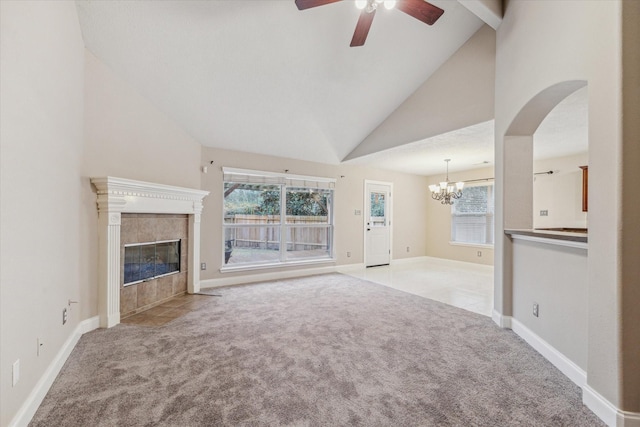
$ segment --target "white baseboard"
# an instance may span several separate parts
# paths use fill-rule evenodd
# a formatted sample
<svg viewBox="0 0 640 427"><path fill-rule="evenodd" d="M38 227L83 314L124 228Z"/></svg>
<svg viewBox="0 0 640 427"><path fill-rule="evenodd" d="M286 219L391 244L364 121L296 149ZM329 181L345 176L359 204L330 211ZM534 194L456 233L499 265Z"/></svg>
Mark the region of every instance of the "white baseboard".
<svg viewBox="0 0 640 427"><path fill-rule="evenodd" d="M214 279L200 280L200 290L206 289L265 281L277 280L307 276L319 274L333 273L337 271L339 267L333 266L309 268L296 270L274 271L257 274L241 275Z"/></svg>
<svg viewBox="0 0 640 427"><path fill-rule="evenodd" d="M606 424L611 427L640 427L640 413L634 413L620 410L614 405L590 387L587 383L587 376L586 372L544 340L534 333L520 322L509 316L503 316L494 310L492 317L495 323L504 328L510 328L561 371L566 376L583 390L583 403Z"/></svg>
<svg viewBox="0 0 640 427"><path fill-rule="evenodd" d="M365 269L366 267L364 263L357 263L353 264L349 264L336 266L336 272L343 273L347 273L351 272Z"/></svg>
<svg viewBox="0 0 640 427"><path fill-rule="evenodd" d="M492 312L492 319L499 327L507 329L511 329L512 324L511 321L512 317L510 316L505 316L500 313L494 309Z"/></svg>
<svg viewBox="0 0 640 427"><path fill-rule="evenodd" d="M424 256L419 256L415 257L412 257L396 259L392 259L389 264L395 265L402 264L406 264L424 261L425 261L431 258L430 257Z"/></svg>
<svg viewBox="0 0 640 427"><path fill-rule="evenodd" d="M634 413L620 410L588 385L583 386L583 403L602 420L606 424L611 427L640 427L640 413Z"/></svg>
<svg viewBox="0 0 640 427"><path fill-rule="evenodd" d="M15 416L8 426L13 427L26 427L33 417L65 363L77 343L82 335L99 327L99 317L97 316L85 320L79 323L60 349Z"/></svg>
<svg viewBox="0 0 640 427"><path fill-rule="evenodd" d="M522 338L537 351L548 360L577 385L583 389L586 384L586 372L572 361L560 352L517 320L511 317L511 329Z"/></svg>

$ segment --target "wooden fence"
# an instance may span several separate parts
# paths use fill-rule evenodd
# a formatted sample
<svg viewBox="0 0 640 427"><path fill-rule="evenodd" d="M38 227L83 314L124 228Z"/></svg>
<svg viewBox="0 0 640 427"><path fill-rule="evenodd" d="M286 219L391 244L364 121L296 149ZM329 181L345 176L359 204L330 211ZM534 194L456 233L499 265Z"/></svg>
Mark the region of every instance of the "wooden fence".
<svg viewBox="0 0 640 427"><path fill-rule="evenodd" d="M280 216L240 215L225 216L225 225L255 224L257 227L230 227L226 229L225 238L227 246L236 247L271 249L278 249L280 240L280 225L287 228L286 236L287 250L310 250L328 247L329 226L326 216L286 216L286 224L279 224ZM326 225L326 227L301 227L302 224L311 224Z"/></svg>

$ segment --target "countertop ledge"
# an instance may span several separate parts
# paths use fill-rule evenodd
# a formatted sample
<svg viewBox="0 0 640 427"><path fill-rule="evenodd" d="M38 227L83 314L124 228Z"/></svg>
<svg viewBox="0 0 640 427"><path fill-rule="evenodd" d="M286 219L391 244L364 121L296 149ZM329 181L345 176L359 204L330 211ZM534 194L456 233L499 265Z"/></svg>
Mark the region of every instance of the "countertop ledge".
<svg viewBox="0 0 640 427"><path fill-rule="evenodd" d="M545 239L549 239L568 242L588 243L588 238L587 233L568 232L544 230L526 229L509 229L504 231L506 235L513 237L520 236L525 236Z"/></svg>

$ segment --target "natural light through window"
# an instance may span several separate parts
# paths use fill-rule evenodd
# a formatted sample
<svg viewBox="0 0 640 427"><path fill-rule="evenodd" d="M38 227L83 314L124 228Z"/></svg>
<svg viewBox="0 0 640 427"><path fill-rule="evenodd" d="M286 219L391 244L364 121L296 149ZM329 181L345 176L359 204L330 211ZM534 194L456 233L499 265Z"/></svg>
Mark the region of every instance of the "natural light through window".
<svg viewBox="0 0 640 427"><path fill-rule="evenodd" d="M492 184L465 187L462 197L456 201L451 207L451 242L455 243L485 245L493 245L494 241L494 186Z"/></svg>
<svg viewBox="0 0 640 427"><path fill-rule="evenodd" d="M224 169L224 178L223 200L224 208L223 226L224 236L224 257L222 271L241 268L274 266L299 262L327 261L333 259L333 206L334 180L325 178L294 176L262 172Z"/></svg>

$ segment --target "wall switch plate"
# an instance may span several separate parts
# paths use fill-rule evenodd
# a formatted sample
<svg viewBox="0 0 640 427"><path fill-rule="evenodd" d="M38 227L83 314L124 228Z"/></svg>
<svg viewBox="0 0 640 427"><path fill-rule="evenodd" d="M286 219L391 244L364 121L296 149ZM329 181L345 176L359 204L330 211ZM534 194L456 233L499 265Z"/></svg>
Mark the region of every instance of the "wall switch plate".
<svg viewBox="0 0 640 427"><path fill-rule="evenodd" d="M538 303L534 303L533 306L533 314L535 317L539 317L539 307Z"/></svg>
<svg viewBox="0 0 640 427"><path fill-rule="evenodd" d="M206 263L201 263L201 270L206 270Z"/></svg>
<svg viewBox="0 0 640 427"><path fill-rule="evenodd" d="M68 309L66 308L64 308L62 312L62 324L65 325L68 319Z"/></svg>
<svg viewBox="0 0 640 427"><path fill-rule="evenodd" d="M354 215L361 215L361 210L357 209L355 210L354 211Z"/></svg>
<svg viewBox="0 0 640 427"><path fill-rule="evenodd" d="M548 216L548 210L540 210L540 216Z"/></svg>
<svg viewBox="0 0 640 427"><path fill-rule="evenodd" d="M410 252L410 248L408 245L406 248L406 252Z"/></svg>
<svg viewBox="0 0 640 427"><path fill-rule="evenodd" d="M482 257L482 251L477 251L477 257Z"/></svg>
<svg viewBox="0 0 640 427"><path fill-rule="evenodd" d="M347 252L347 257L351 257L351 252Z"/></svg>
<svg viewBox="0 0 640 427"><path fill-rule="evenodd" d="M20 376L20 359L18 359L13 363L12 370L12 386L14 386L18 383Z"/></svg>

